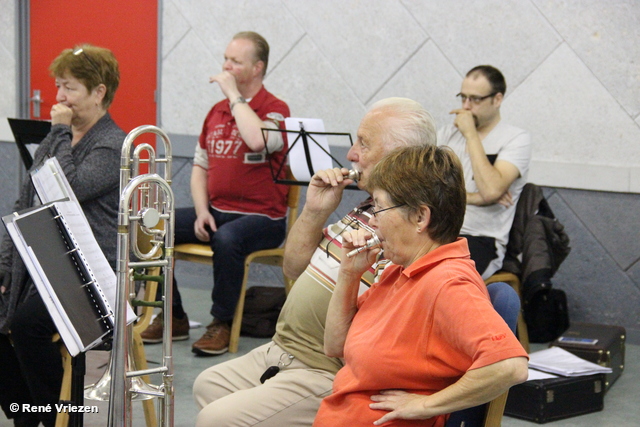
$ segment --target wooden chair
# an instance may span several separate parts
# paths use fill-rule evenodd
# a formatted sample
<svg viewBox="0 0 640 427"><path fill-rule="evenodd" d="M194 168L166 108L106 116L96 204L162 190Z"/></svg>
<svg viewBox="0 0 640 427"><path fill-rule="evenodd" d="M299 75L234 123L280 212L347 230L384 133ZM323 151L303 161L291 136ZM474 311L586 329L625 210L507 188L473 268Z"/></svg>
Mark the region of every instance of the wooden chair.
<svg viewBox="0 0 640 427"><path fill-rule="evenodd" d="M59 400L62 401L69 401L71 398L72 376L72 358L71 356L62 342L59 334L55 334L52 339L53 342L59 342L60 350L64 372L63 377ZM64 411L57 414L56 419L55 427L67 427L69 423L69 413Z"/></svg>
<svg viewBox="0 0 640 427"><path fill-rule="evenodd" d="M530 349L529 344L529 340L527 326L524 319L522 307L522 293L520 280L515 274L503 271L498 271L490 277L485 280L486 285L497 282L504 282L509 284L517 293L521 303L521 307L517 322L517 333L520 343L528 354Z"/></svg>
<svg viewBox="0 0 640 427"><path fill-rule="evenodd" d="M508 390L486 404L466 409L452 413L444 427L500 427L508 395ZM509 326L511 330L515 333L517 322L518 313L520 313L520 298L516 291L508 284L504 282L494 282L494 284L489 284L488 287L492 303L498 312Z"/></svg>
<svg viewBox="0 0 640 427"><path fill-rule="evenodd" d="M257 263L282 267L284 258L284 247L269 249L257 251L250 254L245 258L244 277L241 287L240 296L236 307L230 334L229 352L233 353L237 352L241 327L248 276L251 263ZM213 252L208 244L180 244L175 246L174 251L174 259L200 263L209 265L213 265ZM296 185L292 185L289 189L287 203L289 210L288 215L287 236L298 216L298 208L300 193L300 187ZM286 292L290 290L293 285L293 281L288 278L283 274ZM292 175L288 171L286 179L293 179Z"/></svg>

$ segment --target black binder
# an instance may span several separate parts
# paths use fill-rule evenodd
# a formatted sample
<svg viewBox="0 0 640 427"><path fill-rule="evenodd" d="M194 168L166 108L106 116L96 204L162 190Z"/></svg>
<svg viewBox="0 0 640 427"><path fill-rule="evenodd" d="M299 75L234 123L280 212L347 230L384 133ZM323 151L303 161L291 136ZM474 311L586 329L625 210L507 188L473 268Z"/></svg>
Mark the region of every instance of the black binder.
<svg viewBox="0 0 640 427"><path fill-rule="evenodd" d="M3 218L8 231L21 255L42 298L69 352L73 356L97 346L113 328L113 316L109 303L100 288L88 264L69 229L58 207L58 203L74 203L69 201L63 201L41 206L27 211L10 215Z"/></svg>
<svg viewBox="0 0 640 427"><path fill-rule="evenodd" d="M7 118L20 153L22 160L27 170L32 166L33 159L26 145L31 144L39 144L47 135L51 129L51 122L43 120L17 119L15 118Z"/></svg>

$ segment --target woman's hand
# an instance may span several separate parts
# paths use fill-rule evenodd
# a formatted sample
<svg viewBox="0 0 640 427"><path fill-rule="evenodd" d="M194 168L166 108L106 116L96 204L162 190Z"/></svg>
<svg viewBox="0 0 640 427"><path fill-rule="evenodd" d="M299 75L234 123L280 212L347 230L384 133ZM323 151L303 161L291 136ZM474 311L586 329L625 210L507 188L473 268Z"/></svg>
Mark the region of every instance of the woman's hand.
<svg viewBox="0 0 640 427"><path fill-rule="evenodd" d="M375 409L391 411L373 423L375 425L380 425L386 422L397 419L418 420L430 418L437 414L430 414L426 402L428 396L409 393L399 390L390 390L386 391L382 391L380 395L371 396L371 400L375 402L370 404L370 409Z"/></svg>
<svg viewBox="0 0 640 427"><path fill-rule="evenodd" d="M3 271L0 270L0 293L3 295L10 286L11 282L11 273Z"/></svg>
<svg viewBox="0 0 640 427"><path fill-rule="evenodd" d="M72 109L61 103L57 103L52 106L51 111L51 117L52 125L58 124L62 124L66 125L71 126L71 124L73 113Z"/></svg>
<svg viewBox="0 0 640 427"><path fill-rule="evenodd" d="M343 250L340 271L350 274L354 274L359 277L368 269L372 266L381 250L379 247L366 249L361 252L350 257L346 255L353 250L366 245L367 240L373 237L372 233L364 229L360 229L349 232L345 232L342 236L342 248Z"/></svg>

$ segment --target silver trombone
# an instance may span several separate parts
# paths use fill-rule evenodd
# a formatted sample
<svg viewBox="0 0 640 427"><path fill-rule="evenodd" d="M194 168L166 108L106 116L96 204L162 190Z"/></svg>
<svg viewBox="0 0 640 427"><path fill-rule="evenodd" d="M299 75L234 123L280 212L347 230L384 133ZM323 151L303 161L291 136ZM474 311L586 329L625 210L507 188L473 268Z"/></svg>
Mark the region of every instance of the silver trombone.
<svg viewBox="0 0 640 427"><path fill-rule="evenodd" d="M125 139L122 150L120 177L120 197L118 221L117 276L118 281L115 320L111 358L111 380L110 384L108 425L112 427L132 425L132 398L138 395L158 396L160 408L160 425L172 427L174 422L174 400L172 338L172 302L174 227L174 196L170 187L171 179L171 147L169 139L163 131L155 126L145 125L132 130ZM131 357L132 327L127 325L127 303L132 302L131 286L136 277L134 270L158 267L164 272L156 279L163 288L162 306L164 316L163 349L162 365L151 369L127 371ZM161 159L156 158L156 151L150 144L141 143L131 152L135 139L145 133L152 133L160 137L164 145L165 158ZM132 379L151 374L161 374L163 379L161 385L145 387L132 387ZM150 237L151 249L146 251L139 248L139 231ZM164 163L164 177L157 173L157 163ZM140 169L145 163L149 170L143 174ZM138 261L129 261L132 252ZM142 159L142 152L148 153L148 159Z"/></svg>

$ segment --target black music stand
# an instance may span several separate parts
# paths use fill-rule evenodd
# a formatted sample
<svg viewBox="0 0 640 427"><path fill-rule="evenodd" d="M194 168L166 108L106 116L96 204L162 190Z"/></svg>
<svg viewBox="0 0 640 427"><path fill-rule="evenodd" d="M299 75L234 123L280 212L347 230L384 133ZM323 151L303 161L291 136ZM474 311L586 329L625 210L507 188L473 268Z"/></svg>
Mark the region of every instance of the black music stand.
<svg viewBox="0 0 640 427"><path fill-rule="evenodd" d="M340 167L344 167L340 161L336 158L315 139L313 135L345 136L349 138L350 146L353 146L353 141L350 133L306 131L302 122L299 122L300 127L300 131L266 128L261 128L262 132L270 168L274 182L282 184L308 186L310 181L302 181L278 178L286 165L290 153L293 147L300 141L303 145L306 163L310 176L313 176L315 172L311 156L310 146L312 142L333 161ZM290 143L283 159L279 164L273 161L269 154L267 143L268 132L283 132L297 135L294 140ZM345 188L352 189L358 189L357 185L349 185Z"/></svg>
<svg viewBox="0 0 640 427"><path fill-rule="evenodd" d="M47 135L51 129L51 121L24 119L8 118L8 120L23 162L27 170L29 170L33 163L33 159L26 145L29 144L39 144Z"/></svg>

